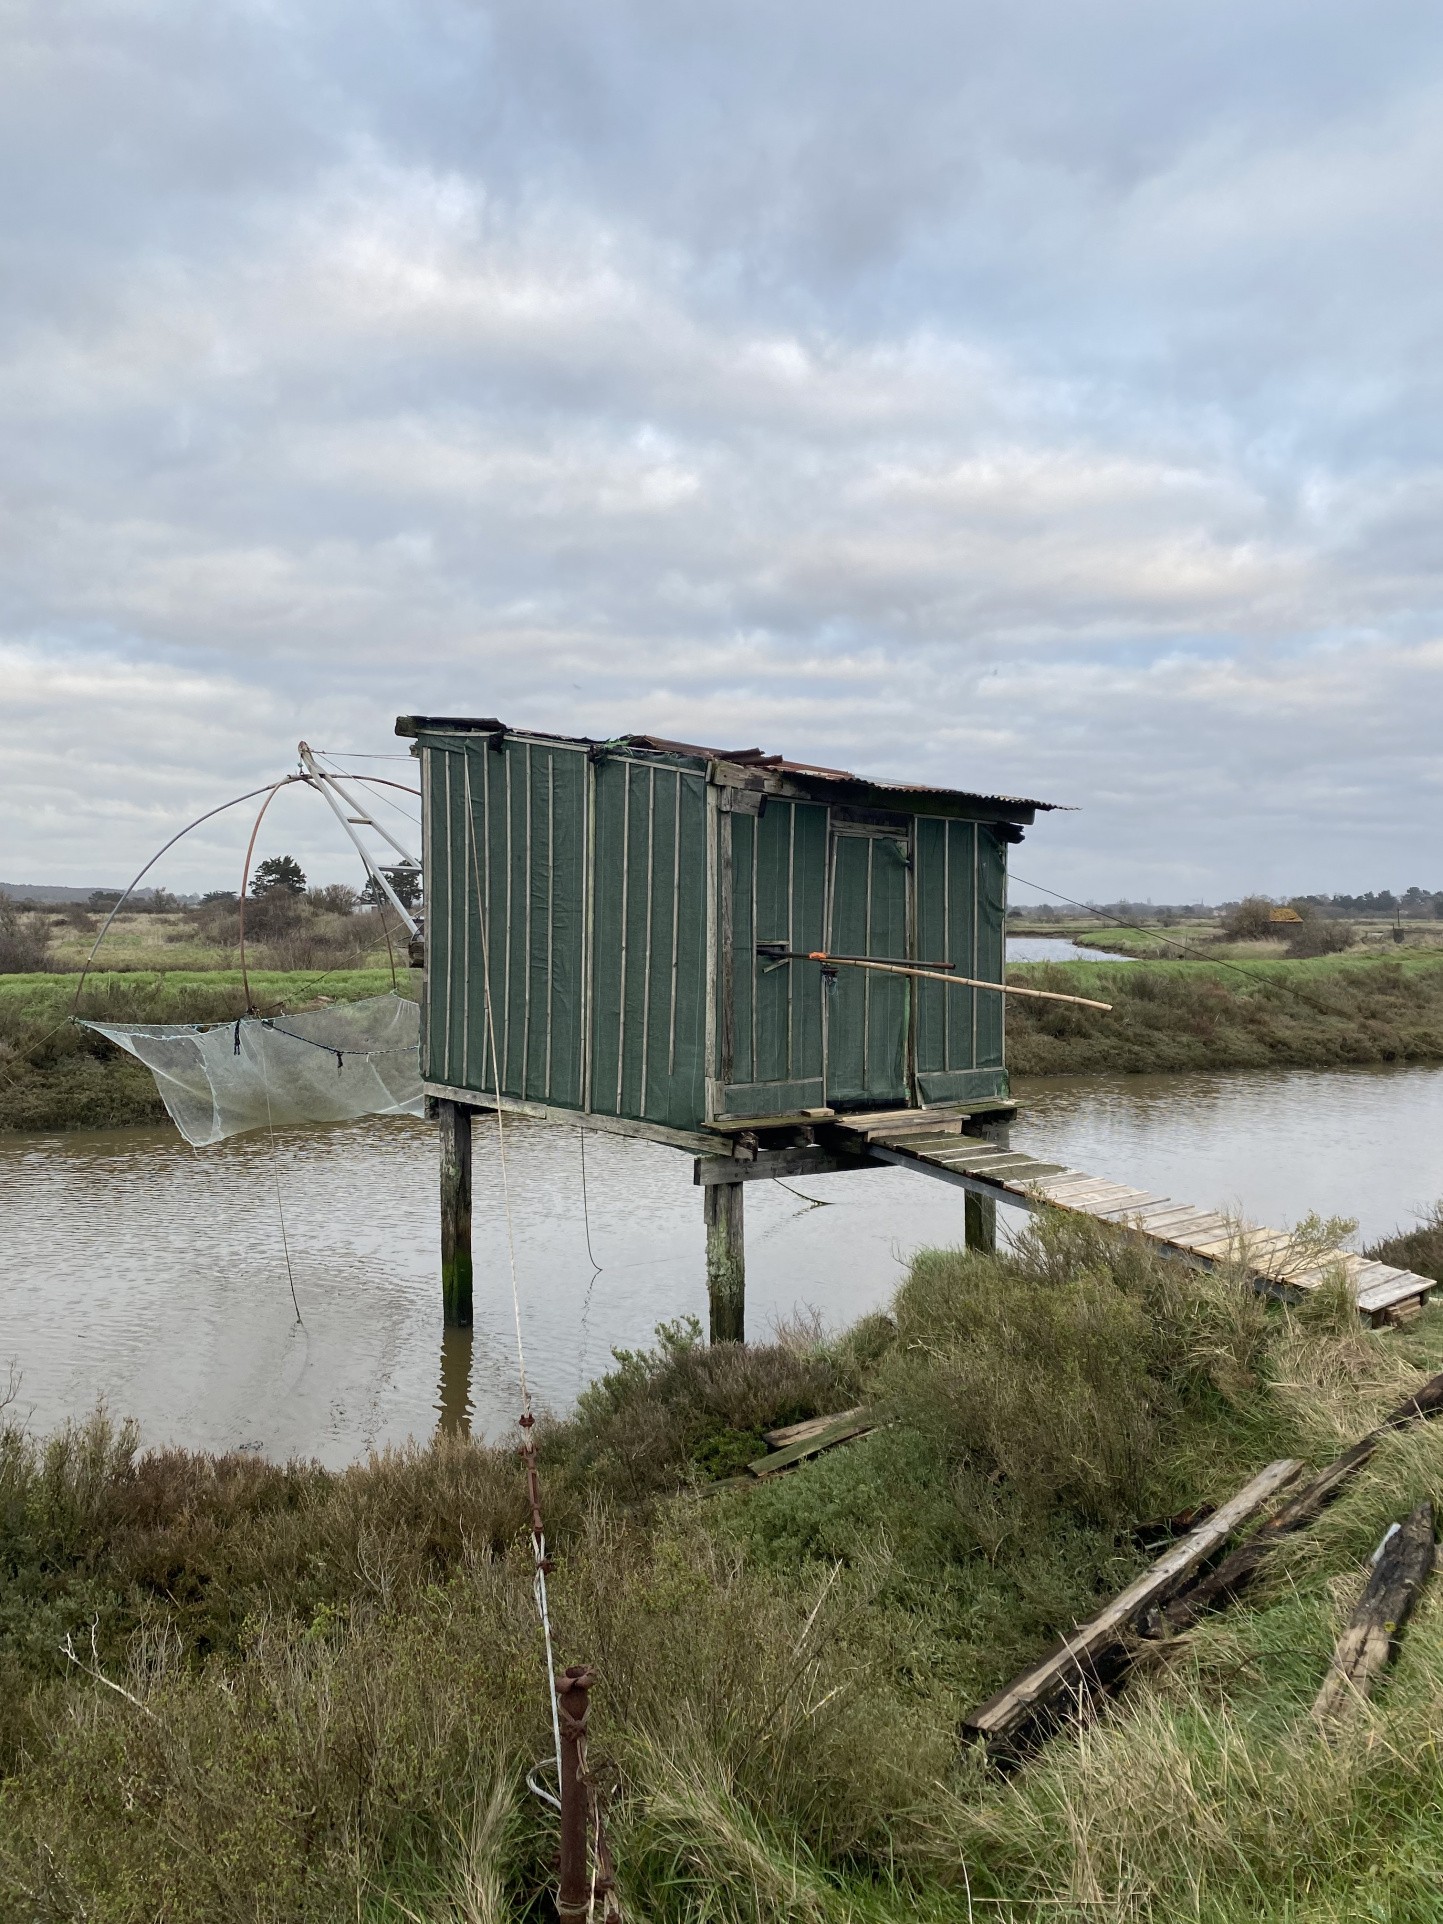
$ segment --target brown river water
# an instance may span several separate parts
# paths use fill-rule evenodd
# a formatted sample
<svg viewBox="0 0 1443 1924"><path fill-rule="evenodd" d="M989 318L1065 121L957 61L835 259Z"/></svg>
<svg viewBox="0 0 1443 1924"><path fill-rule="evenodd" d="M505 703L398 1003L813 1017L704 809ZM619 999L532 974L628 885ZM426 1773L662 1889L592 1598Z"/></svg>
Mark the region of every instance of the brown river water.
<svg viewBox="0 0 1443 1924"><path fill-rule="evenodd" d="M418 1121L395 1119L277 1132L274 1158L264 1135L193 1152L169 1129L0 1138L0 1385L8 1363L20 1383L14 1408L40 1433L97 1405L138 1419L145 1442L303 1454L334 1464L461 1420L498 1437L516 1415L516 1348L495 1127L477 1121L475 1182L476 1316L474 1335L443 1345L439 1303L435 1129ZM1063 1079L1020 1083L1015 1143L1188 1202L1235 1207L1278 1227L1310 1211L1358 1218L1362 1242L1408 1222L1443 1193L1443 1069L1398 1069ZM659 1320L706 1313L700 1201L687 1156L666 1148L587 1134L584 1205L579 1131L517 1122L508 1131L510 1190L527 1362L537 1400L560 1413L608 1362L612 1347L646 1344ZM962 1192L910 1172L883 1171L748 1187L748 1328L755 1337L798 1314L834 1328L887 1303L912 1249L961 1240ZM297 1324L281 1241L278 1186L301 1321Z"/></svg>

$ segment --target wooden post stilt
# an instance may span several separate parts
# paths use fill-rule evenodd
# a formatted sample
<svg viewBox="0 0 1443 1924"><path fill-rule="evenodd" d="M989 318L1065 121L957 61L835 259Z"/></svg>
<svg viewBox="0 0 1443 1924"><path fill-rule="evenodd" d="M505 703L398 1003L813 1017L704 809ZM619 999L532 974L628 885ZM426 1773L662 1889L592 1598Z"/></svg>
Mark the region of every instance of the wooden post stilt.
<svg viewBox="0 0 1443 1924"><path fill-rule="evenodd" d="M968 1191L965 1197L964 1212L964 1234L965 1246L980 1253L994 1253L996 1248L997 1206L994 1200ZM966 1133L974 1134L1001 1147L1009 1147L1009 1123L1004 1122L977 1122Z"/></svg>
<svg viewBox="0 0 1443 1924"><path fill-rule="evenodd" d="M743 1182L707 1183L703 1190L706 1231L706 1261L711 1343L745 1341L745 1283Z"/></svg>
<svg viewBox="0 0 1443 1924"><path fill-rule="evenodd" d="M983 1253L994 1253L996 1246L996 1203L991 1199L969 1191L965 1193L964 1210L964 1233L965 1245L968 1250Z"/></svg>
<svg viewBox="0 0 1443 1924"><path fill-rule="evenodd" d="M441 1256L444 1324L452 1326L472 1325L472 1148L471 1109L465 1105L442 1099L437 1104L440 1145Z"/></svg>

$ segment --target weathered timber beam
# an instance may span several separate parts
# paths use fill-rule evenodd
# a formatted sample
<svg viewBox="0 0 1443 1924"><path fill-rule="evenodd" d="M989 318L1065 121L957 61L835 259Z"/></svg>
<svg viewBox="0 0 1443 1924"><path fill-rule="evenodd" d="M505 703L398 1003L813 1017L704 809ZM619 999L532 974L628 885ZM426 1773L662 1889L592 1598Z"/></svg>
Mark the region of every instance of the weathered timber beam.
<svg viewBox="0 0 1443 1924"><path fill-rule="evenodd" d="M472 1211L472 1141L470 1108L444 1099L437 1104L440 1158L440 1213L443 1322L445 1326L468 1327L473 1321Z"/></svg>
<svg viewBox="0 0 1443 1924"><path fill-rule="evenodd" d="M1013 1758L1069 1712L1077 1713L1098 1689L1104 1689L1126 1668L1133 1626L1140 1614L1164 1598L1224 1544L1229 1537L1302 1472L1302 1463L1284 1458L1269 1465L1195 1529L1173 1546L1097 1615L1061 1641L1049 1655L963 1719L963 1738L980 1739L997 1762Z"/></svg>
<svg viewBox="0 0 1443 1924"><path fill-rule="evenodd" d="M776 1151L758 1150L753 1160L743 1162L728 1156L698 1157L694 1163L694 1183L698 1186L789 1177L800 1177L873 1169L879 1166L867 1155L834 1154L820 1147L800 1146Z"/></svg>
<svg viewBox="0 0 1443 1924"><path fill-rule="evenodd" d="M764 1478L782 1473L831 1448L871 1433L877 1422L866 1409L860 1409L822 1425L814 1433L797 1439L747 1464L748 1471L753 1477Z"/></svg>
<svg viewBox="0 0 1443 1924"><path fill-rule="evenodd" d="M709 1339L712 1343L745 1341L745 1275L743 1187L742 1182L714 1183L702 1187L706 1238L706 1269L709 1306Z"/></svg>
<svg viewBox="0 0 1443 1924"><path fill-rule="evenodd" d="M1374 1429L1307 1481L1253 1536L1214 1568L1181 1591L1162 1608L1149 1613L1141 1627L1145 1636L1158 1637L1182 1631L1200 1616L1230 1602L1250 1586L1281 1540L1312 1523L1357 1471L1368 1462L1386 1435L1443 1411L1443 1376L1442 1372L1427 1381Z"/></svg>
<svg viewBox="0 0 1443 1924"><path fill-rule="evenodd" d="M1374 1554L1372 1571L1363 1593L1335 1647L1327 1677L1313 1705L1312 1716L1326 1728L1337 1724L1352 1710L1361 1705L1396 1653L1399 1636L1435 1563L1435 1544L1432 1504L1425 1501L1402 1523L1392 1525Z"/></svg>
<svg viewBox="0 0 1443 1924"><path fill-rule="evenodd" d="M500 1109L505 1116L519 1116L539 1121L663 1143L689 1152L726 1154L727 1139L698 1131L680 1130L663 1125L504 1096L498 1100L493 1093L473 1091L432 1082L422 1082L423 1094L438 1101L450 1101L488 1114Z"/></svg>

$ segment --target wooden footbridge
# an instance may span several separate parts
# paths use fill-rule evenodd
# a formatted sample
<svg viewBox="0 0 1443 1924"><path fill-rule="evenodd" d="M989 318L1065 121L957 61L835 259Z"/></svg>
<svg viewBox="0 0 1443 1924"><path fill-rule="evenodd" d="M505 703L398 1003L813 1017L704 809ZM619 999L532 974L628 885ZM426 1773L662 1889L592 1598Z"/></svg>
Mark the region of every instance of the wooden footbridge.
<svg viewBox="0 0 1443 1924"><path fill-rule="evenodd" d="M1259 1288L1295 1296L1320 1287L1341 1267L1371 1322L1403 1320L1432 1293L1432 1280L1011 1149L1003 1010L1010 995L1076 1003L1080 998L1005 981L1007 852L1051 805L1031 799L871 778L767 754L629 735L600 740L512 728L495 717L400 717L396 728L419 756L426 911L420 1072L440 1122L442 1290L447 1323L471 1322L470 1147L472 1112L493 1110L668 1144L693 1155L703 1195L712 1340L745 1339L744 1187L753 1180L902 1165L962 1187L966 1243L986 1248L995 1236L995 1204L1077 1211L1202 1266L1245 1265Z"/></svg>
<svg viewBox="0 0 1443 1924"><path fill-rule="evenodd" d="M1099 1178L1008 1145L1005 1125L993 1129L993 1140L964 1132L965 1124L975 1129L982 1117L941 1119L911 1110L837 1119L833 1127L838 1136L852 1136L869 1160L907 1168L954 1183L974 1196L1031 1210L1050 1206L1136 1232L1168 1253L1203 1266L1241 1266L1259 1288L1283 1296L1300 1296L1321 1286L1342 1267L1362 1315L1373 1325L1405 1320L1416 1312L1437 1286L1432 1279L1339 1249L1319 1250L1315 1243L1131 1186Z"/></svg>

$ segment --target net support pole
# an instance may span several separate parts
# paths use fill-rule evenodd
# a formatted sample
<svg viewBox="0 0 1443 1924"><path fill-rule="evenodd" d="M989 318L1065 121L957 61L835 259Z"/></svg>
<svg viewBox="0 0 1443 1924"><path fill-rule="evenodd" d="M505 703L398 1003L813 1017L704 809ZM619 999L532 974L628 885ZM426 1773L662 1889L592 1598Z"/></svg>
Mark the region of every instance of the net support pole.
<svg viewBox="0 0 1443 1924"><path fill-rule="evenodd" d="M969 1190L964 1195L964 1241L966 1249L982 1253L995 1253L997 1230L997 1204L993 1199L976 1194ZM1000 1147L1009 1147L1009 1124L1005 1121L980 1124L972 1131Z"/></svg>
<svg viewBox="0 0 1443 1924"><path fill-rule="evenodd" d="M709 1182L703 1189L706 1236L706 1266L709 1307L709 1334L711 1343L745 1341L744 1182Z"/></svg>
<svg viewBox="0 0 1443 1924"><path fill-rule="evenodd" d="M468 1327L472 1324L472 1116L469 1106L442 1099L437 1102L440 1150L440 1194L443 1315L445 1326Z"/></svg>
<svg viewBox="0 0 1443 1924"><path fill-rule="evenodd" d="M590 1689L595 1675L584 1666L572 1666L558 1679L557 1692L561 1739L560 1768L560 1872L556 1908L560 1924L580 1924L592 1914L594 1897L588 1847L589 1817L586 1771L586 1739Z"/></svg>

